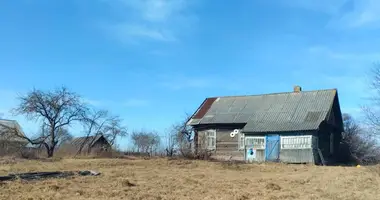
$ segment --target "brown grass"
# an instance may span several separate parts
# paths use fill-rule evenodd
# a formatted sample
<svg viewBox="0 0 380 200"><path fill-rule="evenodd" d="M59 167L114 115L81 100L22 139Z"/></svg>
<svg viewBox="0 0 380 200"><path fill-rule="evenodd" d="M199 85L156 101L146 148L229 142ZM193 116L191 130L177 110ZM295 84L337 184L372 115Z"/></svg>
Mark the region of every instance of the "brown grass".
<svg viewBox="0 0 380 200"><path fill-rule="evenodd" d="M237 200L260 199L346 199L380 199L380 166L364 167L359 168L351 167L324 167L301 165L269 164L232 164L202 161L155 159L148 160L138 159L134 160L120 159L64 159L50 162L42 161L33 161L3 162L0 166L0 174L4 175L13 172L48 171L61 170L94 170L102 172L102 176L94 177L72 177L64 179L53 179L27 182L19 181L0 183L0 199L26 199L30 200L45 199L74 199L78 200L85 199L156 199L214 199Z"/></svg>

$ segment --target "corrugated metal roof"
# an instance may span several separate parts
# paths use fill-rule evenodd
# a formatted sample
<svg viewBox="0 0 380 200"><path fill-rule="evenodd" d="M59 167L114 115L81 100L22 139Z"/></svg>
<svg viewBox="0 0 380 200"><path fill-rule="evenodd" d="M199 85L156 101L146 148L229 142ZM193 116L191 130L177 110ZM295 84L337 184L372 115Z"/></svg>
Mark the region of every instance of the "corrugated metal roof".
<svg viewBox="0 0 380 200"><path fill-rule="evenodd" d="M196 113L193 117L195 119L201 119L207 112L213 103L217 98L207 98L203 104Z"/></svg>
<svg viewBox="0 0 380 200"><path fill-rule="evenodd" d="M191 119L188 125L207 124L236 123L247 123L243 130L245 132L264 132L287 131L316 130L320 124L326 117L330 110L337 92L334 88L328 90L322 90L295 92L245 96L238 96L220 97L215 100L211 106L201 119Z"/></svg>
<svg viewBox="0 0 380 200"><path fill-rule="evenodd" d="M79 149L82 144L84 143L84 145L82 146L86 147L91 146L98 140L103 136L101 135L96 135L98 136L81 137L74 138L70 143L74 147Z"/></svg>
<svg viewBox="0 0 380 200"><path fill-rule="evenodd" d="M98 136L80 137L74 138L74 139L70 141L63 144L60 148L65 149L69 149L77 151L82 147L82 152L86 152L89 148L93 147L93 146L97 141L103 137L108 144L107 138L106 140L103 135L96 135ZM83 143L83 147L82 145Z"/></svg>
<svg viewBox="0 0 380 200"><path fill-rule="evenodd" d="M0 140L18 141L21 142L27 142L27 140L16 136L14 132L15 131L17 131L20 135L25 137L25 135L22 129L18 123L18 122L14 120L0 119Z"/></svg>

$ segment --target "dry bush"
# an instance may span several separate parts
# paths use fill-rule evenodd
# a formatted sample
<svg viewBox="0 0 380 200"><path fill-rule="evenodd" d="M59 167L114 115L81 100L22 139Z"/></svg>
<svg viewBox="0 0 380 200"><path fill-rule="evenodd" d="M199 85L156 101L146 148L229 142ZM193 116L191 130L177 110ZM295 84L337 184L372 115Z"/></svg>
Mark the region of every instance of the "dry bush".
<svg viewBox="0 0 380 200"><path fill-rule="evenodd" d="M199 135L197 140L202 142L198 142L197 149L195 150L192 149L190 143L186 143L186 142L179 146L181 147L180 152L181 152L180 156L187 159L209 160L212 160L211 155L212 157L212 151L208 150L206 147L204 135Z"/></svg>
<svg viewBox="0 0 380 200"><path fill-rule="evenodd" d="M123 155L138 157L148 157L149 155L149 153L141 152L127 151L122 153L125 154Z"/></svg>
<svg viewBox="0 0 380 200"><path fill-rule="evenodd" d="M234 170L242 170L247 169L247 166L248 168L250 164L248 164L242 161L236 161L232 160L230 161L217 161L219 162L223 169Z"/></svg>
<svg viewBox="0 0 380 200"><path fill-rule="evenodd" d="M27 149L24 150L22 150L21 153L20 152L22 158L27 159L37 159L39 158L38 154L39 153L33 150Z"/></svg>
<svg viewBox="0 0 380 200"><path fill-rule="evenodd" d="M20 153L25 145L24 143L13 142L5 141L1 141L0 139L0 156L20 156Z"/></svg>
<svg viewBox="0 0 380 200"><path fill-rule="evenodd" d="M0 156L11 156L19 158L28 159L36 159L44 157L46 157L46 151L42 148L37 148L27 147L26 148L25 143L21 143L5 141L0 141Z"/></svg>
<svg viewBox="0 0 380 200"><path fill-rule="evenodd" d="M340 146L338 159L341 163L350 164L363 164L361 165L367 164L367 165L371 164L375 164L380 162L380 147L378 143L376 138L366 130L361 127L359 123L357 123L353 117L348 114L343 114L343 121L345 132L342 133L342 141Z"/></svg>
<svg viewBox="0 0 380 200"><path fill-rule="evenodd" d="M2 156L4 157L0 157L0 165L14 164L21 163L23 160L24 162L24 160L18 157L12 156Z"/></svg>

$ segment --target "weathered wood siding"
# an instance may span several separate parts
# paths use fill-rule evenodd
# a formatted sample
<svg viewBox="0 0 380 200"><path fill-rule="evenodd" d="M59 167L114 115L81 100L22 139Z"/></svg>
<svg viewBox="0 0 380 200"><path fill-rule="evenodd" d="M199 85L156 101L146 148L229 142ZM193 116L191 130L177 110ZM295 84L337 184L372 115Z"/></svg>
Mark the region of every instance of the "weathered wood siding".
<svg viewBox="0 0 380 200"><path fill-rule="evenodd" d="M333 103L332 108L329 114L329 116L327 120L321 124L318 135L319 135L319 148L321 149L322 153L326 160L326 161L331 163L335 162L339 160L340 152L339 153L340 147L340 143L342 139L342 132L344 131L342 125L342 114L340 108L338 97L336 96ZM332 150L330 146L330 145L331 133L333 137L333 139Z"/></svg>
<svg viewBox="0 0 380 200"><path fill-rule="evenodd" d="M238 142L239 134L234 137L230 137L230 133L234 130L228 129L217 129L216 140L216 150L215 155L217 158L224 159L240 160L244 160L244 150L239 150L238 147Z"/></svg>
<svg viewBox="0 0 380 200"><path fill-rule="evenodd" d="M91 153L94 154L98 154L103 152L107 152L111 150L111 147L109 143L103 138L100 139L94 143L92 147L91 148Z"/></svg>
<svg viewBox="0 0 380 200"><path fill-rule="evenodd" d="M279 135L282 136L312 136L312 143L311 148L307 149L281 149L280 147L280 155L279 157L281 162L290 163L311 163L315 164L315 156L317 156L316 151L318 138L314 135L317 133L313 132L294 132L292 133L283 133Z"/></svg>
<svg viewBox="0 0 380 200"><path fill-rule="evenodd" d="M314 163L313 153L313 149L289 149L287 150L281 150L280 153L280 160L281 162L290 163Z"/></svg>
<svg viewBox="0 0 380 200"><path fill-rule="evenodd" d="M216 130L216 149L210 151L212 158L223 160L245 160L246 148L239 150L239 134L232 138L231 139L230 134L235 128L218 128L214 127L212 128L198 130L198 144L200 149L205 149L206 133L209 130ZM317 151L318 143L318 136L316 132L308 131L310 132L284 132L276 133L282 136L290 136L313 135L312 148L308 149L280 149L279 158L281 162L292 163L315 163L319 161L319 156ZM261 150L257 149L256 152L256 157L255 161L260 162L265 162L265 150ZM267 134L261 134L254 133L252 134L245 134L245 136L258 136L265 137Z"/></svg>
<svg viewBox="0 0 380 200"><path fill-rule="evenodd" d="M279 143L280 145L279 154L279 158L280 162L291 163L315 163L315 156L317 156L315 149L317 147L317 143L318 139L315 135L317 133L313 132L282 132L278 133L270 133L272 134L276 134L280 135L280 139ZM312 143L312 148L308 149L281 149L281 136L307 136L309 135L313 136ZM265 150L257 150L256 153L257 153L255 162L256 161L260 162L265 161ZM252 133L254 134L247 134L244 136L263 136L265 137L267 135L260 135L256 134Z"/></svg>
<svg viewBox="0 0 380 200"><path fill-rule="evenodd" d="M212 158L223 160L244 160L244 150L239 150L238 147L238 142L239 134L232 138L231 139L230 134L234 129L223 128L221 129L206 129L198 131L198 144L201 149L206 147L205 146L205 135L206 131L211 130L216 130L216 149L212 151L211 150L212 156Z"/></svg>

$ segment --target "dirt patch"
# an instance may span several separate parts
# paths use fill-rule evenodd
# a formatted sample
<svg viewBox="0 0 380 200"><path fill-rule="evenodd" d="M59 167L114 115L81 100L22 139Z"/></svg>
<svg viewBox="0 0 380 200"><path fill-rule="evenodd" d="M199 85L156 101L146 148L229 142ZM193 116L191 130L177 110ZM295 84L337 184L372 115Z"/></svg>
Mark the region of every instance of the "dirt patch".
<svg viewBox="0 0 380 200"><path fill-rule="evenodd" d="M124 180L121 182L122 186L127 187L133 187L138 186L136 184L132 183L128 180Z"/></svg>
<svg viewBox="0 0 380 200"><path fill-rule="evenodd" d="M272 183L270 183L266 185L266 189L271 190L281 190L281 188L278 184Z"/></svg>

